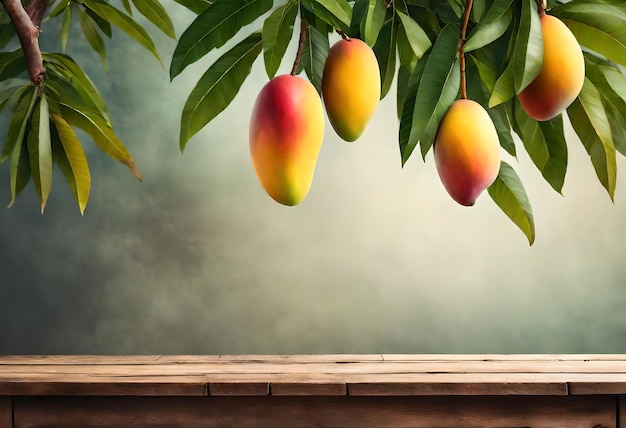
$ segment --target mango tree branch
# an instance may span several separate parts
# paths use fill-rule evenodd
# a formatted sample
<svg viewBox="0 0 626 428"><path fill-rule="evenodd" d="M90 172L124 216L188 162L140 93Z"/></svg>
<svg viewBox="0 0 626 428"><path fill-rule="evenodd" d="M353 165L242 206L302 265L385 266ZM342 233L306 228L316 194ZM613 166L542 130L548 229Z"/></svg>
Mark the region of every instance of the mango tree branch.
<svg viewBox="0 0 626 428"><path fill-rule="evenodd" d="M459 54L460 65L461 81L461 96L464 100L467 98L466 79L466 65L464 49L464 44L466 40L466 36L469 19L473 3L473 0L467 0L466 6L462 20L461 35L459 41L457 45L457 49Z"/></svg>
<svg viewBox="0 0 626 428"><path fill-rule="evenodd" d="M44 12L48 4L48 0L32 0L28 8L31 14L25 9L20 0L0 0L7 12L21 44L27 67L30 79L36 85L40 85L45 76L45 70L43 65L43 61L39 45L39 35L40 31L38 26L41 22Z"/></svg>
<svg viewBox="0 0 626 428"><path fill-rule="evenodd" d="M34 26L40 26L44 14L48 6L49 0L31 0L27 7L26 6L26 11L30 18Z"/></svg>
<svg viewBox="0 0 626 428"><path fill-rule="evenodd" d="M306 38L307 24L305 20L301 18L301 25L300 34L297 52L292 68L290 75L295 76L297 72L303 51L304 46Z"/></svg>

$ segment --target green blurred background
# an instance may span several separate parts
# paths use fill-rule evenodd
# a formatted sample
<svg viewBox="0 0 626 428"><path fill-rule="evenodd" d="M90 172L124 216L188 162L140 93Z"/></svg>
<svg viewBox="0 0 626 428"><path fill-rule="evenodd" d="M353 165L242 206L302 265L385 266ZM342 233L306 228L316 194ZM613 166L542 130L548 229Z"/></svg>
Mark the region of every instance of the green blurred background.
<svg viewBox="0 0 626 428"><path fill-rule="evenodd" d="M193 85L219 52L189 68L173 82L153 57L119 32L108 45L110 71L105 75L98 59L74 27L67 50L86 69L109 104L115 128L141 167L145 181L139 184L125 168L101 154L85 139L93 180L89 206L82 218L59 171L55 171L52 194L44 216L40 216L37 197L31 183L12 209L0 210L0 354L96 353L101 354L192 353L626 353L626 198L620 177L614 205L599 183L584 148L569 130L570 163L562 197L549 187L518 143L518 160L507 158L521 175L534 208L538 240L532 247L485 193L474 208L459 207L443 190L430 153L425 164L416 154L403 170L400 166L394 89L382 103L361 139L351 144L339 140L328 123L311 194L296 208L280 206L266 195L258 183L248 155L248 123L256 94L267 81L261 58L233 104L190 142L182 156L177 146L182 106ZM180 7L171 6L178 35L194 17ZM167 65L176 43L152 31ZM0 201L10 201L7 163L0 168ZM57 33L44 27L42 45L57 49ZM289 72L295 40L280 71Z"/></svg>

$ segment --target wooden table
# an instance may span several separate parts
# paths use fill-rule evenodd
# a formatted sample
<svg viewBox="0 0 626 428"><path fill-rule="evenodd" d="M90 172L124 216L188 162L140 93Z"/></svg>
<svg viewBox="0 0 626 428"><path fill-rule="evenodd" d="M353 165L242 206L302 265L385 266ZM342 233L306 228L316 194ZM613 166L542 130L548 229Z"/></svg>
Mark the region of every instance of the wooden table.
<svg viewBox="0 0 626 428"><path fill-rule="evenodd" d="M0 428L69 427L282 427L605 427L626 427L626 355L378 355L373 355L187 356L0 356Z"/></svg>

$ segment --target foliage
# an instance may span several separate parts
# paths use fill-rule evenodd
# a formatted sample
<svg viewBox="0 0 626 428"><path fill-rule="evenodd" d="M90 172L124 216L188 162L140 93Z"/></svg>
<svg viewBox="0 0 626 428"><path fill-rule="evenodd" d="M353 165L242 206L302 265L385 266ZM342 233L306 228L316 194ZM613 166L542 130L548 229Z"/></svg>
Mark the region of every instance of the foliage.
<svg viewBox="0 0 626 428"><path fill-rule="evenodd" d="M320 92L321 77L333 30L360 39L371 45L378 59L384 98L395 80L399 123L398 139L400 159L403 166L418 147L424 160L433 145L439 122L453 101L459 97L460 75L458 46L465 0L175 0L198 15L180 36L168 71L172 80L185 71L186 67L232 40L236 43L212 63L191 91L182 113L179 145L182 151L190 139L231 103L246 79L254 62L262 55L268 77L275 76L293 39L303 38L301 56L294 71L305 74ZM87 204L90 183L88 161L73 128L83 129L106 154L126 165L138 178L142 177L132 157L116 136L109 119L106 105L85 73L67 54L44 53L47 75L41 90L19 79L26 67L20 50L0 53L0 106L11 118L0 161L10 160L12 202L32 177L43 207L48 196L53 162L63 171L82 212ZM514 158L518 154L514 133L548 184L560 194L565 180L568 157L562 114L547 122L537 122L524 113L516 97L535 77L543 64L543 47L537 0L474 0L463 48L467 62L467 95L485 107L495 124L502 148ZM576 37L585 52L586 80L579 96L566 112L588 154L599 180L613 199L617 178L616 153L626 154L626 39L626 3L621 0L549 0L548 13L561 19ZM124 0L119 7L105 0L60 0L51 3L47 17L62 19L60 47L64 51L72 22L77 16L83 34L106 68L105 38L113 36L113 28L122 31L161 60L149 33L133 17L137 12L168 36L175 37L173 25L160 0ZM510 165L503 161L498 178L487 193L533 243L535 234L531 204L519 177ZM0 48L6 45L15 34L5 13L0 8Z"/></svg>

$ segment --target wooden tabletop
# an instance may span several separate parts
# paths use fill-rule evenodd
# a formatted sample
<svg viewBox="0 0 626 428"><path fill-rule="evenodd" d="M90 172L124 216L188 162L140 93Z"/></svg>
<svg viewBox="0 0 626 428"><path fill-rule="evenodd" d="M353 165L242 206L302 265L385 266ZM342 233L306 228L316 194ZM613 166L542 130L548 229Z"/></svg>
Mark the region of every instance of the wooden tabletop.
<svg viewBox="0 0 626 428"><path fill-rule="evenodd" d="M0 356L0 396L60 395L93 396L301 396L305 395L328 396L352 395L356 396L513 395L583 395L626 394L626 355L398 355L372 354L368 355L225 355L201 356Z"/></svg>

